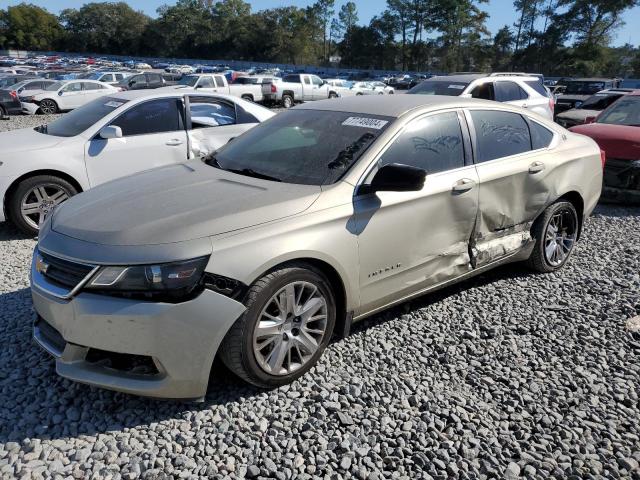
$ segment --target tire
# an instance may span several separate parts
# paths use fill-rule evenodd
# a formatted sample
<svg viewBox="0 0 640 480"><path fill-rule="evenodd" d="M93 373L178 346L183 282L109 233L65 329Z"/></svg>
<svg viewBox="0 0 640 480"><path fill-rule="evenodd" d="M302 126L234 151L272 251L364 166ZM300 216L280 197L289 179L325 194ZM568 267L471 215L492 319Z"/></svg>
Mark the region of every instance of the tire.
<svg viewBox="0 0 640 480"><path fill-rule="evenodd" d="M41 101L39 105L39 109L42 114L53 114L58 113L58 107L57 103L53 100L49 99L45 99Z"/></svg>
<svg viewBox="0 0 640 480"><path fill-rule="evenodd" d="M64 179L50 175L39 175L28 178L19 183L13 192L8 201L7 209L10 219L19 230L26 234L34 236L37 235L39 229L38 225L54 207L62 203L72 196L79 192L71 183ZM47 205L41 208L35 209L33 214L29 215L25 215L22 208L23 204L30 204L34 205L38 203L42 204L47 200ZM41 202L36 194L38 188L40 193Z"/></svg>
<svg viewBox="0 0 640 480"><path fill-rule="evenodd" d="M282 104L283 108L288 109L294 106L294 100L292 96L287 94L282 96Z"/></svg>
<svg viewBox="0 0 640 480"><path fill-rule="evenodd" d="M245 94L241 96L242 99L247 101L252 102L254 101L253 96Z"/></svg>
<svg viewBox="0 0 640 480"><path fill-rule="evenodd" d="M328 98L333 99L337 98L339 96L334 92L330 92Z"/></svg>
<svg viewBox="0 0 640 480"><path fill-rule="evenodd" d="M358 92L357 91L356 96L361 96L364 94L360 92Z"/></svg>
<svg viewBox="0 0 640 480"><path fill-rule="evenodd" d="M7 120L9 119L9 117L6 110L5 109L1 104L0 106L0 119Z"/></svg>
<svg viewBox="0 0 640 480"><path fill-rule="evenodd" d="M388 93L390 94L394 94L394 91L393 90Z"/></svg>
<svg viewBox="0 0 640 480"><path fill-rule="evenodd" d="M268 273L249 288L244 300L246 311L233 325L223 340L220 351L220 356L225 365L239 377L249 383L262 388L271 388L290 383L304 374L315 364L330 341L336 321L336 301L329 281L321 272L306 264L296 263ZM274 297L293 285L294 297L299 299L302 306L309 305L308 300L317 300L314 295L324 300L324 306L309 314L320 320L304 320L304 315L295 316L290 312L283 321L278 320L275 325L270 325L271 319L285 316ZM315 341L310 344L317 350L306 350L302 342L307 342L310 337ZM318 333L311 334L302 332L305 326L310 327L304 332L323 332L320 338ZM276 369L270 371L269 360L273 360ZM262 330L258 329L262 319L266 323ZM275 331L261 335L267 328ZM283 355L272 356L283 350ZM314 286L317 290L312 294ZM281 358L280 362L275 360Z"/></svg>
<svg viewBox="0 0 640 480"><path fill-rule="evenodd" d="M579 219L575 208L572 203L565 201L557 201L546 209L534 223L531 232L532 236L535 240L535 246L527 262L528 266L534 270L545 273L552 272L562 268L572 254L577 238L579 227Z"/></svg>

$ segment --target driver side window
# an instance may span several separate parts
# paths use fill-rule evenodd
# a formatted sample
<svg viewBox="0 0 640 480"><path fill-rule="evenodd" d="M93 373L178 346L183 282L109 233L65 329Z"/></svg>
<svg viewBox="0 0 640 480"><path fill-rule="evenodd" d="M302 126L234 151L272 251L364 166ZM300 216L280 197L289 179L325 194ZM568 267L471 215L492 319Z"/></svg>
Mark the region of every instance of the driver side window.
<svg viewBox="0 0 640 480"><path fill-rule="evenodd" d="M379 167L393 163L404 164L425 170L428 174L432 174L463 167L465 163L463 137L457 114L453 112L432 115L415 120L406 126L403 131L383 155L379 163Z"/></svg>
<svg viewBox="0 0 640 480"><path fill-rule="evenodd" d="M495 96L494 87L493 83L489 82L480 85L474 88L471 93L472 98L476 98L488 100L495 100Z"/></svg>
<svg viewBox="0 0 640 480"><path fill-rule="evenodd" d="M219 126L232 125L236 123L236 112L234 106L220 100L203 97L189 97L189 103L192 126L193 129L214 127Z"/></svg>
<svg viewBox="0 0 640 480"><path fill-rule="evenodd" d="M66 85L63 89L62 91L65 92L77 92L82 90L82 86L81 82L74 82L76 83L71 83Z"/></svg>
<svg viewBox="0 0 640 480"><path fill-rule="evenodd" d="M182 125L181 114L178 106L179 102L174 98L160 99L148 101L134 106L112 121L110 125L120 127L122 131L123 136L128 136L178 131L182 129Z"/></svg>

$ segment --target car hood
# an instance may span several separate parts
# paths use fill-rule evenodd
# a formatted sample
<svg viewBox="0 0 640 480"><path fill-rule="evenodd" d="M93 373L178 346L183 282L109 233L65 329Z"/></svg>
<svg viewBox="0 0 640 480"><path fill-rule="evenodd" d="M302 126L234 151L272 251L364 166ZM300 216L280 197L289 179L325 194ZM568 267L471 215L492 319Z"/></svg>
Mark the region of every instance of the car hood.
<svg viewBox="0 0 640 480"><path fill-rule="evenodd" d="M640 159L640 127L595 123L585 125L581 125L570 128L570 131L588 136L595 140L603 151L605 151L607 158L612 158L634 160Z"/></svg>
<svg viewBox="0 0 640 480"><path fill-rule="evenodd" d="M557 115L557 119L564 119L582 122L584 122L588 116L596 116L601 112L597 110L581 109L572 109L565 112L561 113Z"/></svg>
<svg viewBox="0 0 640 480"><path fill-rule="evenodd" d="M581 95L575 94L577 95L569 94L561 94L563 95L559 95L557 99L557 103L574 103L578 101L583 101L590 97L592 95Z"/></svg>
<svg viewBox="0 0 640 480"><path fill-rule="evenodd" d="M180 242L229 232L276 220L302 212L316 200L322 190L319 186L298 185L268 181L235 174L211 167L198 161L148 171L104 184L72 198L56 211L52 220L52 230L80 240L107 245L148 245Z"/></svg>
<svg viewBox="0 0 640 480"><path fill-rule="evenodd" d="M66 137L61 137L39 133L32 128L26 128L5 132L0 132L0 157L5 158L14 155L9 155L18 152L22 152L36 150L46 149L54 147L66 139Z"/></svg>

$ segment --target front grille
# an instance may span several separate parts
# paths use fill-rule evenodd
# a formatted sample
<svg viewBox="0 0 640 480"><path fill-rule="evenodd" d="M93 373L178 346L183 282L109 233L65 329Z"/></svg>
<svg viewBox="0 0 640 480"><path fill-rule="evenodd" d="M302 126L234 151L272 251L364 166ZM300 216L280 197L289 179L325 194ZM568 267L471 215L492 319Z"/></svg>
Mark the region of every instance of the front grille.
<svg viewBox="0 0 640 480"><path fill-rule="evenodd" d="M43 260L48 266L43 274L48 280L57 285L69 288L74 288L92 271L92 267L87 265L82 264L62 259L55 257L40 251Z"/></svg>
<svg viewBox="0 0 640 480"><path fill-rule="evenodd" d="M60 333L52 326L40 317L39 317L36 324L36 327L39 331L40 336L49 346L54 348L57 352L63 352L66 346L66 342Z"/></svg>

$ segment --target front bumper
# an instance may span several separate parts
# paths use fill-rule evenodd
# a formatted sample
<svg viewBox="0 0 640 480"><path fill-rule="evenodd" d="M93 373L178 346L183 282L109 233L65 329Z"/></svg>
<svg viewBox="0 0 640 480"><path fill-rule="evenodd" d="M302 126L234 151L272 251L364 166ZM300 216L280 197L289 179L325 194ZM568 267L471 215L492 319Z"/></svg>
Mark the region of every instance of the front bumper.
<svg viewBox="0 0 640 480"><path fill-rule="evenodd" d="M59 375L78 382L132 394L154 397L178 399L202 398L206 393L211 366L219 346L230 327L246 308L241 303L207 289L192 300L176 304L149 302L95 294L82 291L68 299L62 298L64 293L36 270L34 260L31 271L31 286L33 302L37 316L34 326L34 341L56 358L56 370ZM141 373L129 369L115 368L108 363L94 361L96 351L107 355L144 358L156 367L153 373Z"/></svg>
<svg viewBox="0 0 640 480"><path fill-rule="evenodd" d="M640 204L640 160L607 159L604 169L602 200L611 202Z"/></svg>
<svg viewBox="0 0 640 480"><path fill-rule="evenodd" d="M39 108L39 105L34 103L26 102L21 102L22 112L26 114L32 115L36 114Z"/></svg>

